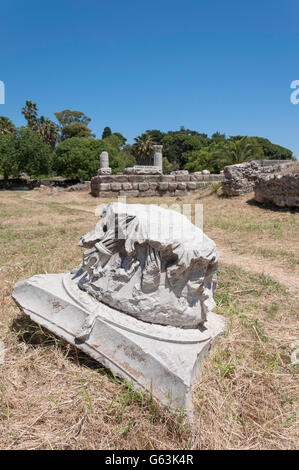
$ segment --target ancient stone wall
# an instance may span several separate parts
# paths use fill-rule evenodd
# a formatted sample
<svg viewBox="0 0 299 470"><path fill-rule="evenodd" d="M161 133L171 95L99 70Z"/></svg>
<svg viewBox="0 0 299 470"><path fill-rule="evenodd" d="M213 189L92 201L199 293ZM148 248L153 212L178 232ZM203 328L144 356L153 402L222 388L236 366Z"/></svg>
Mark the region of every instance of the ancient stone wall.
<svg viewBox="0 0 299 470"><path fill-rule="evenodd" d="M238 196L253 191L256 182L261 175L273 174L274 172L278 172L282 168L293 163L291 160L257 160L256 161L246 162L239 164L227 166L224 169L224 175L225 179L222 183L223 194L227 196Z"/></svg>
<svg viewBox="0 0 299 470"><path fill-rule="evenodd" d="M256 183L254 189L255 195L255 199L257 202L274 204L280 207L299 207L299 168L298 173L278 174L261 176Z"/></svg>
<svg viewBox="0 0 299 470"><path fill-rule="evenodd" d="M155 175L146 174L142 175L130 174L108 175L99 175L92 178L91 183L91 194L97 197L107 197L128 196L135 197L158 196L176 196L185 194L215 182L220 182L224 179L222 174L202 174L196 173L190 174Z"/></svg>

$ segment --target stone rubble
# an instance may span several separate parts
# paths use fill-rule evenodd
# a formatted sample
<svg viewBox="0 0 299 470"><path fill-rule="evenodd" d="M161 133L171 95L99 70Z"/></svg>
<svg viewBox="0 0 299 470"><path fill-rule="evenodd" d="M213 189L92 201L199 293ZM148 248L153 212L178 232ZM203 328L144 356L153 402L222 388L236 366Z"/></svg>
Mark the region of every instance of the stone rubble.
<svg viewBox="0 0 299 470"><path fill-rule="evenodd" d="M272 174L279 171L287 165L294 163L292 161L274 160L256 160L254 161L246 162L239 164L231 165L224 167L224 176L225 178L222 183L222 188L224 196L238 196L253 191L255 184L261 175Z"/></svg>

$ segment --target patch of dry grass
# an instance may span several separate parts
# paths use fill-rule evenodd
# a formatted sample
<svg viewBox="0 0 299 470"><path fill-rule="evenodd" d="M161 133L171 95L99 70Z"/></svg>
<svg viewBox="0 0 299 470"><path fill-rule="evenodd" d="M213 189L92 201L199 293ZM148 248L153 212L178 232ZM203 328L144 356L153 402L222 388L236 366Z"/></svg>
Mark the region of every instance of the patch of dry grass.
<svg viewBox="0 0 299 470"><path fill-rule="evenodd" d="M137 392L128 384L118 379L90 358L31 321L19 311L10 295L15 282L38 273L67 271L80 263L82 251L76 244L81 235L91 229L96 221L92 211L100 201L84 193L64 193L51 197L34 192L26 193L2 192L0 203L0 339L5 343L5 362L0 367L0 449L289 449L298 446L298 368L290 365L290 343L299 337L298 324L298 308L288 291L269 277L222 264L219 271L219 285L216 296L217 310L229 319L228 333L216 344L194 393L195 419L191 427L180 414L175 416L155 402L149 394ZM205 231L217 241L230 240L237 247L246 241L256 247L261 240L268 249L277 250L276 240L294 240L294 244L283 244L288 257L293 249L298 256L298 215L286 211L274 212L247 204L245 197L230 201L203 192L207 197L199 199L199 193L179 201L163 198L163 203L204 202ZM160 203L159 198L129 200L129 202ZM277 229L280 237L273 236ZM286 254L280 258L285 263ZM252 228L244 230L244 224Z"/></svg>

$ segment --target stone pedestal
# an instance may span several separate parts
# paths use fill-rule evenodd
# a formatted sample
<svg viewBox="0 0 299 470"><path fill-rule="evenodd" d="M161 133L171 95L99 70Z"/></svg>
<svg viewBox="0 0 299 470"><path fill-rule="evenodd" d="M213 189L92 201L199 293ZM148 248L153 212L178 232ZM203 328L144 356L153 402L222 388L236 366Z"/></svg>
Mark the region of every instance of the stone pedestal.
<svg viewBox="0 0 299 470"><path fill-rule="evenodd" d="M162 167L158 166L146 165L136 165L132 167L128 167L124 169L124 174L135 175L161 175L162 173Z"/></svg>
<svg viewBox="0 0 299 470"><path fill-rule="evenodd" d="M15 284L13 299L32 319L76 346L121 377L150 392L165 405L186 410L190 417L192 413L192 386L199 379L202 363L215 338L225 330L225 319L212 312L215 307L213 296L217 283L216 276L218 257L215 243L186 217L178 212L154 205L126 204L118 202L103 206L101 217L95 228L80 238L79 245L86 249L81 263L72 273L39 275ZM140 192L151 192L150 183L138 183ZM109 190L110 183L103 183L105 190ZM178 183L185 187L186 183Z"/></svg>
<svg viewBox="0 0 299 470"><path fill-rule="evenodd" d="M104 151L103 151L100 156L100 169L98 170L98 174L104 175L109 174L111 174L111 169L109 166L109 157L108 152Z"/></svg>
<svg viewBox="0 0 299 470"><path fill-rule="evenodd" d="M118 376L133 382L134 387L152 392L155 398L173 409L184 409L188 415L192 417L192 386L200 378L202 364L216 337L225 331L225 322L223 317L210 312L204 326L197 329L185 329L174 327L148 324L97 301L87 293L80 290L72 278L72 274L56 274L38 275L16 284L13 293L13 298L26 314L33 320L77 347L111 370Z"/></svg>

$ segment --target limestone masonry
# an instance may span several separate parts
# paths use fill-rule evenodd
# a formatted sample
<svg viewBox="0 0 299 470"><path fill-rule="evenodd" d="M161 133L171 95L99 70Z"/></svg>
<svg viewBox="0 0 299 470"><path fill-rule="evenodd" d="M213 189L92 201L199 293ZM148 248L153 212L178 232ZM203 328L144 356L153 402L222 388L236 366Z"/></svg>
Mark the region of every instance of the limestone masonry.
<svg viewBox="0 0 299 470"><path fill-rule="evenodd" d="M246 162L238 164L226 166L224 169L224 176L225 178L222 183L222 188L224 196L238 196L253 191L255 184L261 175L267 175L272 174L293 163L291 160L256 160L254 161Z"/></svg>
<svg viewBox="0 0 299 470"><path fill-rule="evenodd" d="M124 174L110 175L98 175L92 178L91 183L91 192L93 196L107 198L119 196L144 197L149 196L179 196L203 187L213 182L221 182L224 178L222 174L203 174L199 172L191 174L187 172L183 174L173 174L167 175L159 174L153 174L152 166L147 170L138 170L138 166L131 169L126 169Z"/></svg>
<svg viewBox="0 0 299 470"><path fill-rule="evenodd" d="M256 182L254 190L255 194L255 199L257 202L274 204L279 207L294 208L299 208L299 162L296 171L287 173L288 169L285 168L286 173L279 174L261 175Z"/></svg>

